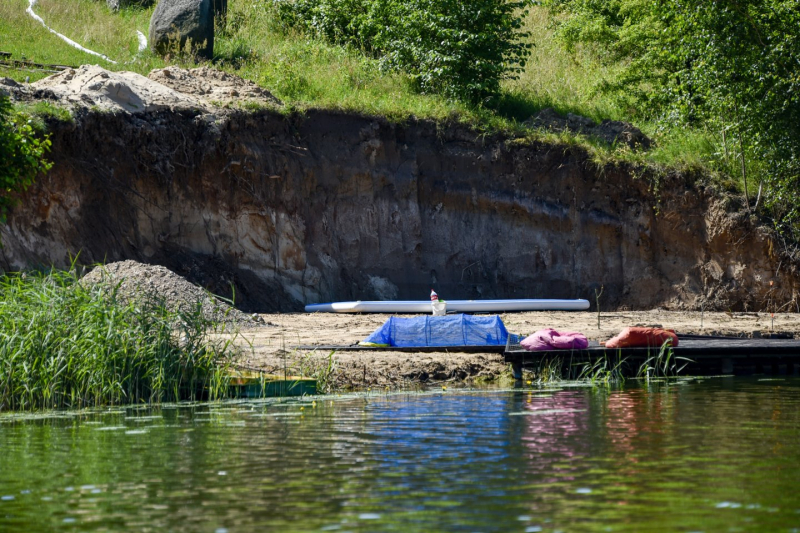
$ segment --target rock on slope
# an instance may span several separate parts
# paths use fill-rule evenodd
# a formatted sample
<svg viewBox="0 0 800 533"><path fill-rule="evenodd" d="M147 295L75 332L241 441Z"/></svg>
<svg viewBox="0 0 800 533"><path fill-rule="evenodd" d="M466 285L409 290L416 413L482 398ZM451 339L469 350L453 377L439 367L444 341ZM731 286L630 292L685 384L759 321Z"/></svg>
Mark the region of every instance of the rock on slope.
<svg viewBox="0 0 800 533"><path fill-rule="evenodd" d="M191 47L191 52L207 59L213 59L214 37L214 14L212 0L163 0L158 3L150 21L149 32L150 45L152 50L157 53L163 55L173 52L184 52L187 46Z"/></svg>

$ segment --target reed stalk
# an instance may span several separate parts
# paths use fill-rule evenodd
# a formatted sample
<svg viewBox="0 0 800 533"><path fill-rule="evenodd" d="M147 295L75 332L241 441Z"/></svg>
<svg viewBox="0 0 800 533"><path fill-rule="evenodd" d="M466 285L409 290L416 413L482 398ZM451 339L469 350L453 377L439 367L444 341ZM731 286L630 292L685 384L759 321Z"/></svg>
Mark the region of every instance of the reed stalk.
<svg viewBox="0 0 800 533"><path fill-rule="evenodd" d="M645 360L640 367L637 374L638 378L648 381L652 378L664 378L677 377L686 366L694 361L685 357L675 356L673 348L671 344L671 340L666 340L661 346L658 352L652 355Z"/></svg>
<svg viewBox="0 0 800 533"><path fill-rule="evenodd" d="M620 352L617 353L616 361L612 361L607 357L601 357L592 362L588 362L583 365L577 378L578 381L588 381L594 386L608 386L614 383L625 383L624 370L627 358L622 358Z"/></svg>
<svg viewBox="0 0 800 533"><path fill-rule="evenodd" d="M91 285L81 283L75 273L54 270L46 273L7 274L0 276L0 411L63 408L80 408L89 406L219 398L227 393L226 368L235 351L231 340L211 341L208 335L218 325L205 317L200 304L183 310L169 311L159 296L140 294L135 299L121 298L116 285Z"/></svg>

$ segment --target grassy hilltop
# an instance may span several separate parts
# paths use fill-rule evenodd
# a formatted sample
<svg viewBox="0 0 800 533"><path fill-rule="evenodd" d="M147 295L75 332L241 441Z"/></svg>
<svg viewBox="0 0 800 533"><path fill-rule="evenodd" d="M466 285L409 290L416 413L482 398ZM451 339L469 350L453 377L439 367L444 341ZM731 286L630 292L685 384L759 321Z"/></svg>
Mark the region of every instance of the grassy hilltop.
<svg viewBox="0 0 800 533"><path fill-rule="evenodd" d="M504 81L502 96L493 108L478 108L437 96L418 94L404 74L380 72L377 61L350 47L333 45L303 34L283 29L266 3L241 0L230 0L227 24L217 30L214 66L251 80L266 88L294 108L331 108L381 115L397 120L412 116L420 118L462 120L486 129L521 129L520 123L543 108L551 107L562 113L573 112L599 121L606 118L621 120L629 119L613 100L598 93L594 88L604 77L613 75L613 67L601 65L587 54L570 54L554 39L547 11L534 6L525 19L524 31L529 31L534 50L518 80ZM35 7L36 12L54 29L87 47L117 61L116 65L70 47L26 14L27 0L7 0L0 5L0 32L3 36L1 50L36 62L72 65L98 64L110 70L130 70L145 75L151 70L173 64L189 67L196 65L189 58L178 57L165 60L149 52L137 53L137 29L146 35L153 8L129 8L117 13L110 12L103 2L92 0L40 0ZM577 140L591 145L598 156L614 154L618 157L639 158L661 165L703 165L705 152L711 149L702 132L682 133L679 137L648 123L636 123L642 130L657 139L657 148L646 154L633 154L621 148L614 149L583 139ZM28 75L33 82L47 74L0 68L0 74L22 81ZM560 141L575 142L575 136L562 135Z"/></svg>

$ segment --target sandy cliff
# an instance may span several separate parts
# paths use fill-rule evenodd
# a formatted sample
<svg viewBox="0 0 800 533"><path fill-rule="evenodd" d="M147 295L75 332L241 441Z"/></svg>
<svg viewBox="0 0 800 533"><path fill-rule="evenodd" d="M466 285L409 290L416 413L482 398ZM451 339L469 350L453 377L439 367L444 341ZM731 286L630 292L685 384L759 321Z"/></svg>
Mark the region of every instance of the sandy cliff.
<svg viewBox="0 0 800 533"><path fill-rule="evenodd" d="M353 299L424 299L432 286L445 298L593 298L594 290L604 285L603 307L741 309L798 308L800 273L770 232L737 213L719 193L705 188L694 176L663 176L655 193L650 179L627 167L597 168L580 148L483 135L467 128L414 120L398 125L383 119L330 111L285 114L276 108L213 111L206 102L189 105L167 105L140 111L81 108L74 124L53 123L53 169L29 191L2 230L2 267L15 270L38 264L66 265L78 252L83 263L129 259L162 264L219 293L230 296L233 287L241 308L260 311L301 309L304 303ZM25 92L27 98L67 98L41 88Z"/></svg>

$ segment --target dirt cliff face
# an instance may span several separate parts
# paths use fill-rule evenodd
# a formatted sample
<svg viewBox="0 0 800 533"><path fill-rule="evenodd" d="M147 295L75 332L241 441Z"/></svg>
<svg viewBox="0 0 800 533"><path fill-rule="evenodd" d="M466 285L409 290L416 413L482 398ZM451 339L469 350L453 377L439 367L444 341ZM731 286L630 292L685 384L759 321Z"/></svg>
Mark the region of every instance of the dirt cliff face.
<svg viewBox="0 0 800 533"><path fill-rule="evenodd" d="M28 192L2 232L4 269L20 269L38 265L68 266L77 253L82 264L130 259L162 264L217 293L232 296L244 310L300 310L305 303L358 299L425 299L432 286L444 298L594 298L594 291L604 286L601 307L773 310L797 310L800 286L797 264L789 261L769 232L725 210L717 194L679 175L662 178L655 193L648 178L635 178L630 168L596 168L579 148L480 135L467 129L413 121L399 126L377 118L323 111L286 116L274 112L234 113L225 118L167 111L140 115L85 113L73 125L53 125L53 169Z"/></svg>

